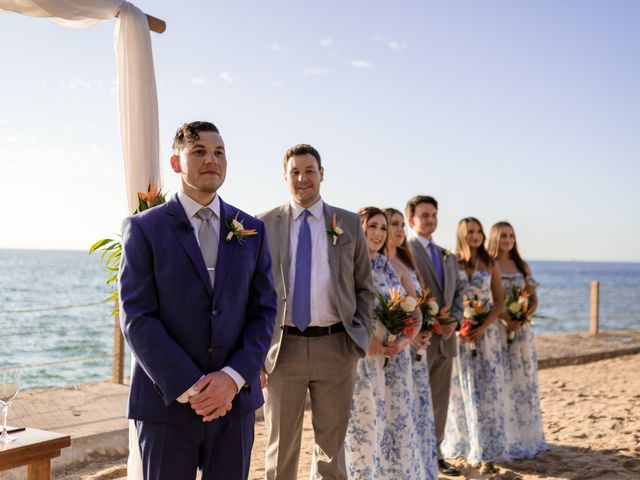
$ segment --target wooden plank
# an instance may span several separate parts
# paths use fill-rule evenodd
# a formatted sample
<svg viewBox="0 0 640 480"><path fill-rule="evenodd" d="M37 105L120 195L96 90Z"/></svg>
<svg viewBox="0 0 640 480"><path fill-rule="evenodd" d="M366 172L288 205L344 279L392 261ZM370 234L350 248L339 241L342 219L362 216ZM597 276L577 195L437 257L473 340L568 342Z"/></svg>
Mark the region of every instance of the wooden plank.
<svg viewBox="0 0 640 480"><path fill-rule="evenodd" d="M50 480L51 476L51 469L50 460L44 460L38 462L30 463L27 467L27 480Z"/></svg>
<svg viewBox="0 0 640 480"><path fill-rule="evenodd" d="M27 428L25 431L17 432L11 435L16 437L16 441L5 444L0 452L0 471L9 469L33 463L38 463L44 461L49 462L51 458L58 457L61 453L61 449L70 446L71 440L69 435L62 434L40 430Z"/></svg>

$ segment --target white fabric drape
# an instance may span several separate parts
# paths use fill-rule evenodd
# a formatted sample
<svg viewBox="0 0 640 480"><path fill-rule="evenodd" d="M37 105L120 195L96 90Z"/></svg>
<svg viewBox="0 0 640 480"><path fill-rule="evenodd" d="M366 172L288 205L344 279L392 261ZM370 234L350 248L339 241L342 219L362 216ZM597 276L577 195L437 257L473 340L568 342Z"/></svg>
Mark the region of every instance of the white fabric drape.
<svg viewBox="0 0 640 480"><path fill-rule="evenodd" d="M4 10L34 17L44 17L68 27L79 28L90 26L113 18L120 8L121 0L101 0L97 1L77 0L0 0L0 11Z"/></svg>
<svg viewBox="0 0 640 480"><path fill-rule="evenodd" d="M146 192L151 180L157 187L162 185L161 172L159 162L159 131L157 93L151 42L146 16L139 9L123 0L0 0L0 12L6 11L36 17L43 17L67 27L78 28L87 27L113 18L119 12L114 38L118 77L117 85L119 117L127 196L129 213L133 213L138 207L138 192ZM130 420L129 439L128 480L139 480L143 478L142 467L134 423Z"/></svg>
<svg viewBox="0 0 640 480"><path fill-rule="evenodd" d="M150 180L157 186L161 185L161 172L159 162L159 131L157 94L151 42L146 16L137 7L123 1L115 32L115 41L118 76L118 97L121 138L128 203L130 214L138 208L137 192L147 192Z"/></svg>
<svg viewBox="0 0 640 480"><path fill-rule="evenodd" d="M115 32L115 42L118 77L118 102L122 148L129 214L137 209L138 203L137 192L147 192L150 180L157 186L162 185L161 172L159 162L159 136L157 95L151 41L146 16L139 9L125 1L118 0L0 0L0 12L4 11L37 17L44 17L68 27L80 28L90 26L113 18L119 12Z"/></svg>

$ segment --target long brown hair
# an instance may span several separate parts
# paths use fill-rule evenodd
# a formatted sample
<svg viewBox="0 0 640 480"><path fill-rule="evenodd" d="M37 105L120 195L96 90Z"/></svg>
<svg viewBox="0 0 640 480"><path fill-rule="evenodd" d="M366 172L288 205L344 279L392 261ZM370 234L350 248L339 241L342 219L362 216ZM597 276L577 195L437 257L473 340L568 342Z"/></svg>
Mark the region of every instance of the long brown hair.
<svg viewBox="0 0 640 480"><path fill-rule="evenodd" d="M471 257L471 250L466 238L469 223L474 222L479 226L483 239L482 244L478 247L477 252L478 256L488 267L492 267L495 263L493 258L488 253L485 247L486 235L484 232L482 225L478 219L474 217L465 217L458 223L456 239L456 251L459 261L464 264L468 264Z"/></svg>
<svg viewBox="0 0 640 480"><path fill-rule="evenodd" d="M377 252L386 255L389 235L388 234L388 221L386 216L384 212L377 207L369 206L362 208L358 211L363 229L367 230L366 229L368 223L374 216L379 215L383 216L387 222L387 233L384 244Z"/></svg>
<svg viewBox="0 0 640 480"><path fill-rule="evenodd" d="M396 247L396 253L401 262L410 269L411 269L418 273L416 265L415 260L408 246L406 232L402 244ZM390 227L392 216L396 214L400 215L404 219L403 214L399 210L390 207L383 210L387 218L388 228Z"/></svg>
<svg viewBox="0 0 640 480"><path fill-rule="evenodd" d="M517 240L515 235L515 231L510 223L506 221L500 221L493 225L490 230L487 249L492 258L497 259L499 254L499 240L502 233L506 231L507 228L510 228L514 234L514 244L512 249L508 252L509 258L513 260L518 270L526 277L527 275L524 261L518 251L517 244Z"/></svg>

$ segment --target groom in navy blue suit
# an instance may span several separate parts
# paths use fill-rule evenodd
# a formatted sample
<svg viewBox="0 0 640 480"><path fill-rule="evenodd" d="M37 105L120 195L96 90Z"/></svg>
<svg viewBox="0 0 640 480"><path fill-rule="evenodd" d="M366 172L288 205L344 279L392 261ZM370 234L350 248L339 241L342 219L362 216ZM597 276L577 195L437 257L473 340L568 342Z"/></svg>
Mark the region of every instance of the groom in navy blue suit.
<svg viewBox="0 0 640 480"><path fill-rule="evenodd" d="M127 417L135 420L142 458L145 480L194 479L198 468L204 479L247 479L253 443L255 411L263 402L259 374L271 342L276 312L276 298L271 271L271 258L263 223L221 200L217 193L225 179L227 163L224 144L217 128L209 122L192 122L179 128L174 139L171 167L181 178L180 192L163 205L127 218L123 225L123 250L119 281L122 330L136 360L132 373Z"/></svg>

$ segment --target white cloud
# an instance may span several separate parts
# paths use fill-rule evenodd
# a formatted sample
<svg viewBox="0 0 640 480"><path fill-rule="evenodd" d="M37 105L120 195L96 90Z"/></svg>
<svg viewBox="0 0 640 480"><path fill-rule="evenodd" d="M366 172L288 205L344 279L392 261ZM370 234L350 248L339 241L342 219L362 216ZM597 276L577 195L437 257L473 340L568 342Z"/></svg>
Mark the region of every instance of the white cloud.
<svg viewBox="0 0 640 480"><path fill-rule="evenodd" d="M302 72L304 76L320 76L324 75L328 73L328 70L321 68L314 67L311 67L307 68Z"/></svg>
<svg viewBox="0 0 640 480"><path fill-rule="evenodd" d="M0 135L0 144L13 144L32 143L38 141L38 138L33 136L17 135ZM5 123L0 123L1 125Z"/></svg>
<svg viewBox="0 0 640 480"><path fill-rule="evenodd" d="M230 84L234 83L234 79L232 75L228 72L224 71L219 74L219 78L226 82L226 83Z"/></svg>
<svg viewBox="0 0 640 480"><path fill-rule="evenodd" d="M273 81L271 84L272 87L277 88L281 88L285 86L285 83L282 81Z"/></svg>
<svg viewBox="0 0 640 480"><path fill-rule="evenodd" d="M373 37L376 42L381 42L385 41L385 40L384 36L379 34L375 34L374 37Z"/></svg>
<svg viewBox="0 0 640 480"><path fill-rule="evenodd" d="M60 85L64 88L72 89L81 88L91 88L91 85L92 86L90 82L81 78L76 78L67 83L66 84L63 80Z"/></svg>
<svg viewBox="0 0 640 480"><path fill-rule="evenodd" d="M286 53L286 49L280 45L278 44L273 44L271 48L272 50L273 51L278 54L282 54Z"/></svg>
<svg viewBox="0 0 640 480"><path fill-rule="evenodd" d="M199 77L195 77L191 78L190 83L194 85L201 85L205 83L206 83L207 80L206 77L200 76Z"/></svg>
<svg viewBox="0 0 640 480"><path fill-rule="evenodd" d="M351 60L351 65L356 68L369 68L373 67L373 63L369 61L365 60Z"/></svg>
<svg viewBox="0 0 640 480"><path fill-rule="evenodd" d="M333 38L329 37L328 37L326 38L325 38L320 41L320 45L323 47L329 47L334 45L335 44L335 40Z"/></svg>
<svg viewBox="0 0 640 480"><path fill-rule="evenodd" d="M408 44L400 42L394 41L390 41L388 44L389 48L393 50L396 50L401 51L405 49L406 49L407 45Z"/></svg>

